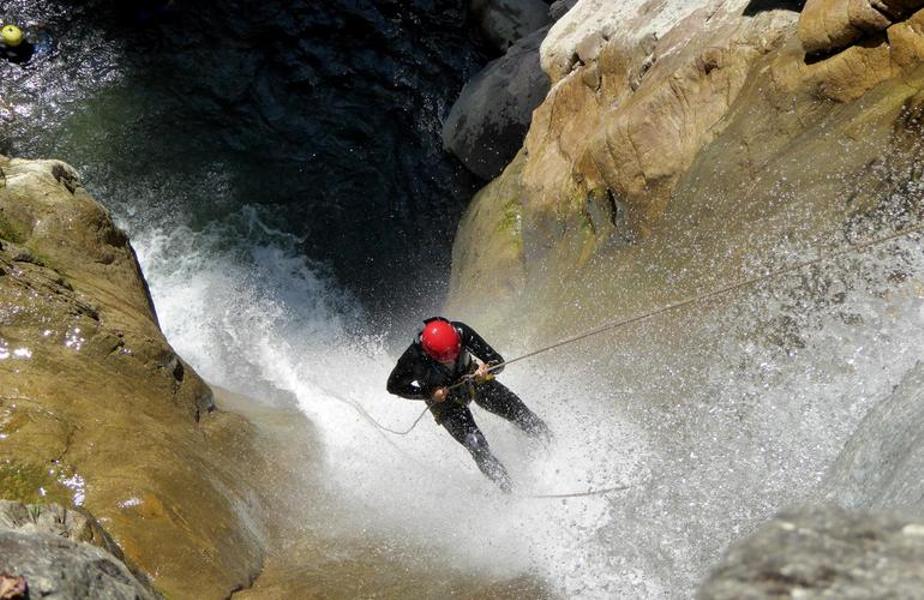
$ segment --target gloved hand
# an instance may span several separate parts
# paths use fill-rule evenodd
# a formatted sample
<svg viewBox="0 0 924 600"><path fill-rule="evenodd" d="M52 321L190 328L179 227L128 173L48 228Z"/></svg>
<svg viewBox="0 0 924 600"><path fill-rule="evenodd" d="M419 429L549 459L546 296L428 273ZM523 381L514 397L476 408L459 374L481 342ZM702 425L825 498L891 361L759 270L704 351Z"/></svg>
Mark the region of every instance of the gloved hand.
<svg viewBox="0 0 924 600"><path fill-rule="evenodd" d="M440 403L446 400L448 395L448 389L445 387L439 387L433 391L431 395L431 399L433 403Z"/></svg>
<svg viewBox="0 0 924 600"><path fill-rule="evenodd" d="M472 377L476 383L483 383L490 380L494 378L493 374L489 370L489 365L482 363L472 375Z"/></svg>

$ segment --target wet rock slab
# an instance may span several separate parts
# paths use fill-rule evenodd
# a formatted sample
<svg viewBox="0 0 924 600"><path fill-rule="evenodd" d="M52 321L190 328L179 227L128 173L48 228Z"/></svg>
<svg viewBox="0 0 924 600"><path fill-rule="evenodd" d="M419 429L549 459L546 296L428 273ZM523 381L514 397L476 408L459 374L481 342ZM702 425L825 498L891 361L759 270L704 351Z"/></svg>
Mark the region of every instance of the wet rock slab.
<svg viewBox="0 0 924 600"><path fill-rule="evenodd" d="M887 514L852 513L832 506L808 508L782 514L762 527L749 538L733 547L701 588L697 597L701 600L738 600L772 598L826 599L919 598L924 590L924 522Z"/></svg>
<svg viewBox="0 0 924 600"><path fill-rule="evenodd" d="M51 502L88 509L107 527L129 562L150 575L156 588L173 597L220 598L251 583L262 567L270 500L265 477L279 473L277 455L264 454L256 427L238 415L215 409L212 391L176 354L161 334L147 288L126 235L113 223L107 211L86 192L73 168L58 161L29 161L0 157L0 386L0 497L27 503Z"/></svg>

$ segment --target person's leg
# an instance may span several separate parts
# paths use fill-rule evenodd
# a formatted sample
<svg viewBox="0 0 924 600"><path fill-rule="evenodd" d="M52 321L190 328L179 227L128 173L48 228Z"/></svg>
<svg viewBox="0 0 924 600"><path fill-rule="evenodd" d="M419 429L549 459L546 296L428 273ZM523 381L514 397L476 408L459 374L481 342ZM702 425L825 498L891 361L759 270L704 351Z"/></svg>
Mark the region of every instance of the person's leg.
<svg viewBox="0 0 924 600"><path fill-rule="evenodd" d="M511 492L511 480L503 464L493 455L483 434L477 426L471 412L466 406L458 405L454 405L443 408L440 412L440 424L449 432L452 437L466 448L474 459L479 469L505 492Z"/></svg>
<svg viewBox="0 0 924 600"><path fill-rule="evenodd" d="M551 438L551 433L545 422L528 408L523 401L504 385L495 380L491 380L478 385L475 402L480 406L493 413L510 421L529 435L536 437Z"/></svg>

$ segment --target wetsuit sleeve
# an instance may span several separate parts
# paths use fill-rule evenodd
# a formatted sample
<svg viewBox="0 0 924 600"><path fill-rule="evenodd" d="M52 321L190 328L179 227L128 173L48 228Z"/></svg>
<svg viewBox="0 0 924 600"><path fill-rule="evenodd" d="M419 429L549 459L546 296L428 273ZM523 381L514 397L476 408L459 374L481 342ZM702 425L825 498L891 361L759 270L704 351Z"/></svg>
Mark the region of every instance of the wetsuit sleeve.
<svg viewBox="0 0 924 600"><path fill-rule="evenodd" d="M392 394L408 399L419 400L425 400L428 396L420 386L415 381L415 371L414 367L417 360L415 349L412 343L403 354L392 371L387 382L387 391Z"/></svg>
<svg viewBox="0 0 924 600"><path fill-rule="evenodd" d="M498 365L504 362L503 357L497 352L476 332L466 324L459 322L452 323L462 332L462 344L469 352L483 362L490 366ZM498 374L503 371L503 367L493 370L493 373Z"/></svg>

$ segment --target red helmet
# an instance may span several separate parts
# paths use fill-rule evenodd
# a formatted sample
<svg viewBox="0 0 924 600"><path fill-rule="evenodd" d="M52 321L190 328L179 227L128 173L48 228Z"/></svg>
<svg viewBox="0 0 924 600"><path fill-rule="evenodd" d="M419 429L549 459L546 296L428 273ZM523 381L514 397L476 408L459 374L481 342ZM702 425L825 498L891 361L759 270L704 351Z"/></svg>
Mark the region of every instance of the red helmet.
<svg viewBox="0 0 924 600"><path fill-rule="evenodd" d="M454 361L458 356L461 350L461 339L456 329L449 321L440 318L425 320L425 326L419 337L423 348L428 355L437 361L444 362Z"/></svg>

